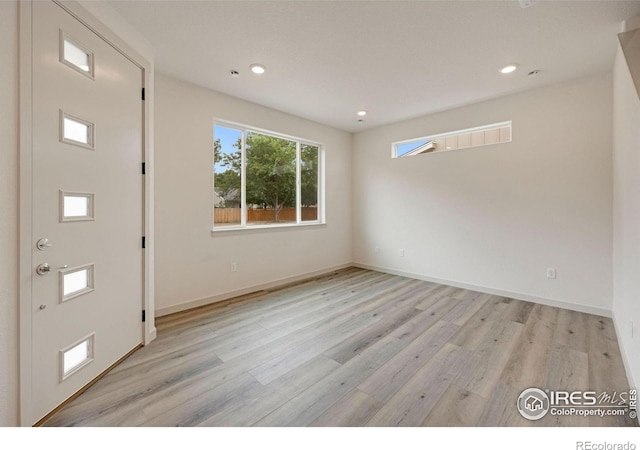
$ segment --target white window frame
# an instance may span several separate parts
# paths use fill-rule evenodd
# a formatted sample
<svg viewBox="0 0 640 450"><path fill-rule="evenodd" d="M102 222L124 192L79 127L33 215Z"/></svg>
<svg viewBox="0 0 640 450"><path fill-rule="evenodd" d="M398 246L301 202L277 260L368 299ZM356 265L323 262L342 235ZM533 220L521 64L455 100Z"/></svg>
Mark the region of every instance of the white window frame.
<svg viewBox="0 0 640 450"><path fill-rule="evenodd" d="M61 29L60 28L59 35L59 61L63 64L91 79L95 81L95 57L94 52L88 49L85 45L81 44L75 39ZM64 46L65 40L80 50L86 52L88 59L88 70L86 71L65 58L65 50Z"/></svg>
<svg viewBox="0 0 640 450"><path fill-rule="evenodd" d="M324 144L306 139L219 119L214 119L212 131L218 126L234 129L241 132L241 223L227 226L216 226L213 222L212 233L245 230L258 230L326 225L325 210L325 151ZM252 132L267 136L296 142L296 222L278 223L259 225L251 225L247 224L248 209L246 203L246 134ZM317 220L311 221L302 221L301 188L301 149L303 145L318 147L318 182L317 205ZM213 161L213 170L212 175L214 192L215 190L215 161ZM215 222L215 205L212 201L212 217ZM213 141L215 141L215 133L213 133Z"/></svg>
<svg viewBox="0 0 640 450"><path fill-rule="evenodd" d="M59 219L60 223L86 221L95 221L95 194L87 192L74 192L59 190ZM83 197L88 199L88 214L84 216L65 216L65 207L64 202L66 196Z"/></svg>
<svg viewBox="0 0 640 450"><path fill-rule="evenodd" d="M59 303L62 304L68 301L94 291L95 289L95 262L81 266L59 270ZM84 270L88 270L87 279L87 286L81 289L65 295L64 290L64 277L68 274L78 272Z"/></svg>
<svg viewBox="0 0 640 450"><path fill-rule="evenodd" d="M95 360L95 333L92 333L79 340L59 351L59 382L61 383L91 363ZM65 353L85 341L88 341L88 353L87 358L66 372L64 366L64 359Z"/></svg>
<svg viewBox="0 0 640 450"><path fill-rule="evenodd" d="M59 131L60 135L59 142L95 151L96 150L95 143L96 137L95 124L89 121L67 113L61 109L59 111ZM71 139L65 137L65 129L64 120L67 119L85 125L88 130L88 142L85 143Z"/></svg>

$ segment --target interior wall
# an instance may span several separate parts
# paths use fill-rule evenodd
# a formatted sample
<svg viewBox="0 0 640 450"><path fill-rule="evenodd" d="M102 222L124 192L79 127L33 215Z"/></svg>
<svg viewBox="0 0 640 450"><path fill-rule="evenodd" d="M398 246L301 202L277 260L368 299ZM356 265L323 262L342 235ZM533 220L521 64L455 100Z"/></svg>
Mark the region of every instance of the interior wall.
<svg viewBox="0 0 640 450"><path fill-rule="evenodd" d="M95 17L99 19L101 23L107 27L123 41L142 56L153 65L155 51L152 45L126 21L109 4L103 1L87 0L74 0L78 3L91 14Z"/></svg>
<svg viewBox="0 0 640 450"><path fill-rule="evenodd" d="M17 1L1 1L0 7L0 81L0 163L1 172L0 181L0 247L0 312L0 426L14 426L18 424L18 246L18 66L18 10Z"/></svg>
<svg viewBox="0 0 640 450"><path fill-rule="evenodd" d="M351 263L351 171L350 134L164 76L156 73L155 142L156 306L159 315L249 291L256 287L345 265ZM213 210L212 171L213 167L212 140L214 118L226 120L322 143L326 153L326 225L211 233ZM230 267L232 262L237 263L237 271L232 273Z"/></svg>
<svg viewBox="0 0 640 450"><path fill-rule="evenodd" d="M613 274L614 279L613 302L613 314L619 341L625 360L628 375L632 386L640 380L640 294L640 111L640 99L634 85L624 56L619 48L613 70L613 140L614 144L613 163Z"/></svg>
<svg viewBox="0 0 640 450"><path fill-rule="evenodd" d="M612 110L611 75L602 75L512 95L359 133L354 138L352 190L353 194L354 261L361 265L541 302L610 316L612 297L612 133L611 118ZM513 142L395 159L391 158L391 142L500 122L513 120ZM546 278L546 267L557 269L557 279Z"/></svg>

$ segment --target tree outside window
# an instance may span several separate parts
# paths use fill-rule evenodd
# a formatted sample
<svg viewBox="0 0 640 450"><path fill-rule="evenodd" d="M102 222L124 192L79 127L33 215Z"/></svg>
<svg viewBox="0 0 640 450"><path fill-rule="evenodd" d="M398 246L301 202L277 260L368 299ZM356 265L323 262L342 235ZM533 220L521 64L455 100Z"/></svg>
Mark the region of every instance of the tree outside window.
<svg viewBox="0 0 640 450"><path fill-rule="evenodd" d="M223 227L248 225L293 224L305 222L318 221L319 167L319 146L248 130L242 130L216 125L214 129L214 226ZM245 200L244 209L242 202L242 181L243 163L245 176L244 190Z"/></svg>

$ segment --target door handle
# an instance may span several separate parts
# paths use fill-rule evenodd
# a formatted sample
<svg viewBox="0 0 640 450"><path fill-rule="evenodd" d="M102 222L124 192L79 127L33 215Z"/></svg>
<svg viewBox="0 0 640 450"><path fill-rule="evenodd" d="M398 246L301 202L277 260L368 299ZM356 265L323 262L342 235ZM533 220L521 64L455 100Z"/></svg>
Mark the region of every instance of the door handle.
<svg viewBox="0 0 640 450"><path fill-rule="evenodd" d="M68 265L64 265L60 267L54 268L53 268L47 263L42 263L36 267L36 273L39 275L44 275L48 273L52 270L59 270L68 268Z"/></svg>

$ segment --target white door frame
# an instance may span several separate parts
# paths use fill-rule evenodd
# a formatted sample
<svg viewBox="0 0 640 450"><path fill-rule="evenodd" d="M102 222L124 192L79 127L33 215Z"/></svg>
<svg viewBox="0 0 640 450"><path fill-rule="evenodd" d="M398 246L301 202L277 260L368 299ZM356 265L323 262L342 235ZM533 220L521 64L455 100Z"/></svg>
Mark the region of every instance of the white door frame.
<svg viewBox="0 0 640 450"><path fill-rule="evenodd" d="M32 266L32 188L32 98L31 94L32 80L32 0L19 1L19 134L20 138L19 149L19 234L19 338L20 426L30 426L37 418L32 418L31 403L31 384L32 305L31 280L34 268ZM143 303L140 308L146 310L146 319L143 325L142 342L146 345L156 337L154 306L154 257L153 188L153 65L97 19L76 1L52 0L99 36L142 70L145 90L145 99L143 111L143 134L144 160L146 164L146 174L144 178L144 223L145 241L143 281Z"/></svg>

